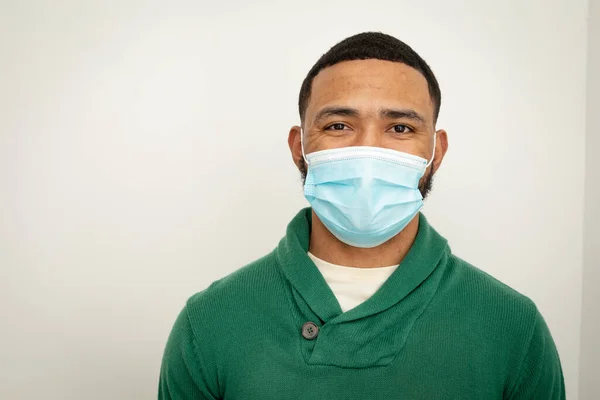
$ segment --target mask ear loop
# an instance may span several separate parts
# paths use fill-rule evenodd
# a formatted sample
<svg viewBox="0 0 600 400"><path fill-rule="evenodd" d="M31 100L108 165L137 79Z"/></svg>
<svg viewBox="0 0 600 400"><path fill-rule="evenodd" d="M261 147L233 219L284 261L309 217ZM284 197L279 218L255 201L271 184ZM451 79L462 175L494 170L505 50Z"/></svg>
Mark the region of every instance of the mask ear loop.
<svg viewBox="0 0 600 400"><path fill-rule="evenodd" d="M434 131L433 146L433 153L430 160L429 161L425 166L425 168L428 168L432 163L434 159L436 150L436 141L437 135Z"/></svg>
<svg viewBox="0 0 600 400"><path fill-rule="evenodd" d="M301 147L302 155L306 165L308 166L309 164L305 154L304 145L304 132L302 128L301 129L301 138L300 136L301 142Z"/></svg>

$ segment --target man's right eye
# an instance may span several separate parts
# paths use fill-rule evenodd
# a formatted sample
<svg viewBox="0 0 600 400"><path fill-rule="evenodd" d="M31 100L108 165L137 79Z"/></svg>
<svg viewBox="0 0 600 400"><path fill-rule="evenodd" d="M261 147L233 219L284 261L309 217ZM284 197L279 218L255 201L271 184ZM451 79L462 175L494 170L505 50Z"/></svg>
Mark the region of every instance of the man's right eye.
<svg viewBox="0 0 600 400"><path fill-rule="evenodd" d="M330 125L324 129L328 130L345 130L343 129L347 126L345 124L341 123L335 123L331 125Z"/></svg>

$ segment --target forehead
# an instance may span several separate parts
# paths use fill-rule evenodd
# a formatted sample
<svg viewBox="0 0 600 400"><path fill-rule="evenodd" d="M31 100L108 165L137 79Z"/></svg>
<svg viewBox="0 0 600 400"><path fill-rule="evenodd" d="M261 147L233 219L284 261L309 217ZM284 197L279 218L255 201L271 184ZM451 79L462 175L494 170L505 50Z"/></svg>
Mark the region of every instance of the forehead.
<svg viewBox="0 0 600 400"><path fill-rule="evenodd" d="M429 120L433 120L433 106L426 79L420 72L405 64L381 60L361 60L345 61L323 69L315 78L312 85L310 100L306 112L307 119L320 108L335 104L356 108L363 112L370 112L376 109L390 107L414 109Z"/></svg>

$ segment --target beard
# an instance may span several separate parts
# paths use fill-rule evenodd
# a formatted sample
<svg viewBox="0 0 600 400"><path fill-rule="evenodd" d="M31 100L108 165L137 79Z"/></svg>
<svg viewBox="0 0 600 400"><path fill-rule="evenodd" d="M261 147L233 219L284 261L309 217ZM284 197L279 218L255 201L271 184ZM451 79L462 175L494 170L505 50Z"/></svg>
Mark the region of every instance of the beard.
<svg viewBox="0 0 600 400"><path fill-rule="evenodd" d="M431 191L433 186L433 180L434 176L433 169L433 165L429 170L429 172L426 171L424 176L421 179L418 186L420 192L424 201ZM301 179L304 187L307 173L307 168L305 162L302 157L300 160L299 170L301 175Z"/></svg>

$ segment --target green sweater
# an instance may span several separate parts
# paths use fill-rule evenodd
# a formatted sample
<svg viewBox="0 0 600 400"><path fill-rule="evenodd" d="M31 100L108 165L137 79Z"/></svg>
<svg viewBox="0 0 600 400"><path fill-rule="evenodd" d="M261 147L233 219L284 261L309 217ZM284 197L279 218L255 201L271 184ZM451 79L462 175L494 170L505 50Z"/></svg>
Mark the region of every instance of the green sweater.
<svg viewBox="0 0 600 400"><path fill-rule="evenodd" d="M303 209L289 224L286 235L272 253L215 282L203 291L190 298L176 321L166 346L160 375L158 399L225 399L229 400L334 399L530 399L549 400L565 398L564 382L558 354L546 324L532 301L453 255L446 241L420 216L418 233L413 245L400 266L373 296L355 308L343 313L332 291L307 255L311 220L311 209ZM311 329L301 329L306 322L314 323Z"/></svg>

